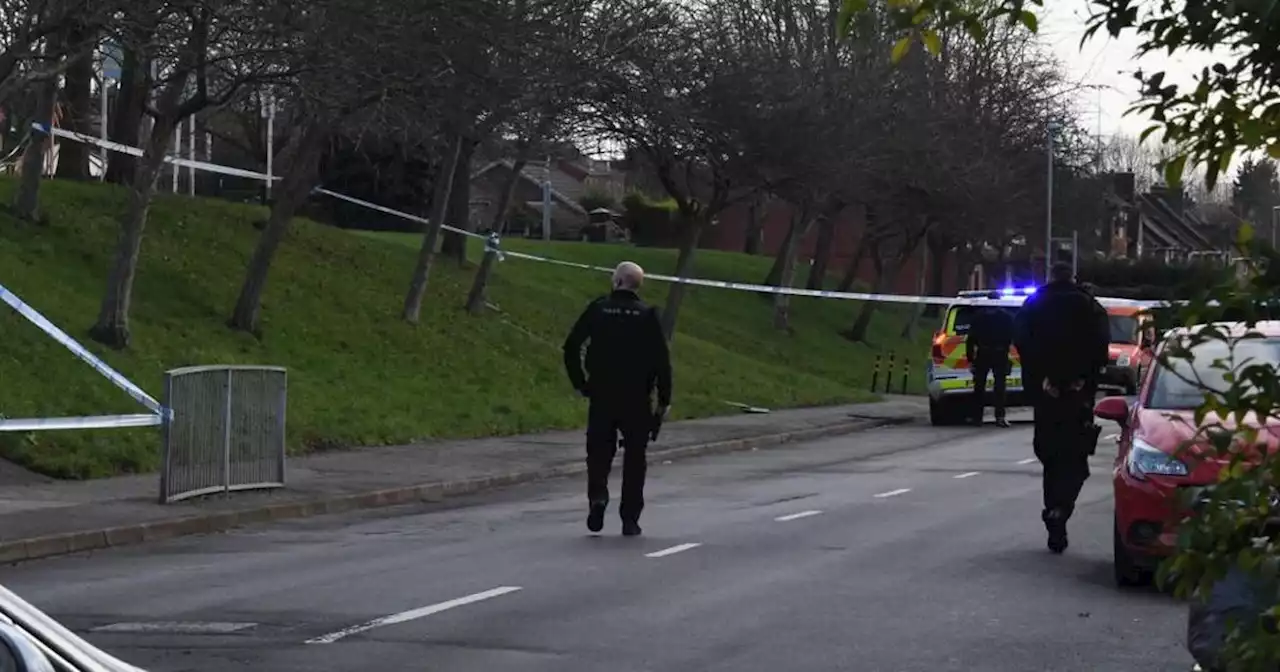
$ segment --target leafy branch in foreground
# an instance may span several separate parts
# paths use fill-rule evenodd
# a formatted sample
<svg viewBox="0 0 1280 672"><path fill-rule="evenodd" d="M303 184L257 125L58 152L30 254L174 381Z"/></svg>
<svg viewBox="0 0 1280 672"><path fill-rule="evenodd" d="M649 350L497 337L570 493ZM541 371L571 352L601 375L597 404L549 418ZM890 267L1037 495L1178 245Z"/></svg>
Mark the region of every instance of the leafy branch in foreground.
<svg viewBox="0 0 1280 672"><path fill-rule="evenodd" d="M1278 343L1258 330L1258 323L1275 318L1278 305L1274 298L1280 289L1280 266L1276 250L1254 238L1251 227L1242 228L1239 247L1245 266L1237 273L1225 273L1219 284L1198 290L1185 304L1155 311L1158 326L1167 328L1185 325L1192 328L1169 340L1158 356L1159 375L1173 375L1199 396L1192 417L1177 419L1196 428L1176 456L1192 468L1217 462L1218 483L1186 502L1175 555L1161 564L1158 579L1181 597L1204 599L1231 574L1246 577L1252 596L1264 605L1262 618L1244 618L1221 624L1226 635L1220 655L1226 669L1235 672L1273 672L1280 661L1280 637L1271 624L1280 612L1280 596L1274 579L1280 575L1280 540L1275 533L1279 519L1280 456L1274 449L1280 430L1280 373L1276 368Z"/></svg>

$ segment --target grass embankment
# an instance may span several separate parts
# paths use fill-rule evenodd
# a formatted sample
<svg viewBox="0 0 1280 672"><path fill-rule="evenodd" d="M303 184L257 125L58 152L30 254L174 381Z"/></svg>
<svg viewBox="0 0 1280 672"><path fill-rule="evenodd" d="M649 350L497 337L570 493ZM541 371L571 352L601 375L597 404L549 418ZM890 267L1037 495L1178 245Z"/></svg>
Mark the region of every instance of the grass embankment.
<svg viewBox="0 0 1280 672"><path fill-rule="evenodd" d="M225 325L265 210L252 206L171 196L157 197L146 232L132 310L133 346L126 352L108 351L86 340L112 260L118 219L125 206L125 191L107 186L49 181L41 194L48 226L28 226L0 213L0 281L149 392L158 395L165 369L196 364L254 363L288 366L290 378L289 443L295 452L436 438L512 434L581 425L585 406L569 389L561 367L560 341L586 301L608 288L606 275L512 259L500 265L489 296L500 311L476 319L461 310L473 271L442 261L433 273L421 325L410 327L397 317L418 243L413 235L362 236L298 220L275 263L264 304L264 339L230 331ZM695 287L686 299L675 344L677 418L736 412L725 401L780 407L866 400L872 352L837 335L852 321L853 303L804 299L795 302L792 335L773 331L767 297ZM133 401L11 310L0 310L5 339L0 344L0 413L9 417L41 417L141 412ZM152 428L0 436L0 455L43 473L78 478L152 470L158 465L158 435ZM673 252L612 246L517 241L509 245L550 256L605 265L630 257L654 272L670 272ZM703 277L759 280L770 260L708 251L700 254L696 271ZM898 336L905 313L900 309L877 317L871 341L904 354L924 353L924 342L904 343ZM660 306L667 288L655 281L644 294ZM0 201L11 199L14 183L0 179ZM920 387L917 363L912 387Z"/></svg>

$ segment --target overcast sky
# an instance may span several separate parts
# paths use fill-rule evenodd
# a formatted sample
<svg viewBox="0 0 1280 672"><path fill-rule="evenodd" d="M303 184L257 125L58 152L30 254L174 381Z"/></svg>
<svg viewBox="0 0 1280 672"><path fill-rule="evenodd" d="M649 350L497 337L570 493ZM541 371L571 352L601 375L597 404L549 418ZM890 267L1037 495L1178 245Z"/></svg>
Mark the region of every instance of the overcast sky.
<svg viewBox="0 0 1280 672"><path fill-rule="evenodd" d="M1078 96L1079 109L1095 131L1100 127L1104 136L1119 133L1137 135L1149 125L1144 116L1123 114L1137 98L1138 85L1132 74L1140 65L1132 59L1138 42L1131 32L1113 40L1102 31L1081 47L1090 11L1088 0L1047 0L1041 11L1040 36L1062 62L1072 79L1084 84L1106 87L1099 91L1083 91ZM1139 63L1146 70L1165 70L1168 74L1167 82L1183 84L1192 83L1194 74L1215 61L1209 54L1193 54L1172 59L1162 54L1148 56Z"/></svg>

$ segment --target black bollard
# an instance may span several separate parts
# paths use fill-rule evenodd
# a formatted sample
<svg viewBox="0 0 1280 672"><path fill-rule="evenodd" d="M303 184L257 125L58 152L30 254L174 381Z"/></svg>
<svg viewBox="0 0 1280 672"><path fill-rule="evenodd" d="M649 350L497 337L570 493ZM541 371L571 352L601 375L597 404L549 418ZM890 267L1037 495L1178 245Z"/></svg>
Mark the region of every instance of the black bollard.
<svg viewBox="0 0 1280 672"><path fill-rule="evenodd" d="M895 353L889 352L888 362L886 370L886 382L884 392L887 394L891 392L892 379L895 360Z"/></svg>
<svg viewBox="0 0 1280 672"><path fill-rule="evenodd" d="M873 394L877 387L881 361L881 356L877 354L873 370L873 375L870 386L870 390Z"/></svg>
<svg viewBox="0 0 1280 672"><path fill-rule="evenodd" d="M907 392L909 371L910 371L910 358L904 358L904 368L902 376L901 389L901 394L906 396Z"/></svg>

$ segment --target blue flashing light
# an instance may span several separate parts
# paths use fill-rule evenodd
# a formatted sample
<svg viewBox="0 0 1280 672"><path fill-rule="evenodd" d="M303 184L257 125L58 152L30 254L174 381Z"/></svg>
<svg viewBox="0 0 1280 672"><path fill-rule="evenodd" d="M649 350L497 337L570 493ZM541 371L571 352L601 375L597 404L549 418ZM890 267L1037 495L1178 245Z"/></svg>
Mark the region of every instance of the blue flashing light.
<svg viewBox="0 0 1280 672"><path fill-rule="evenodd" d="M1024 295L1032 295L1037 291L1037 287L1033 286L1029 286L1022 289Z"/></svg>
<svg viewBox="0 0 1280 672"><path fill-rule="evenodd" d="M1007 287L1000 290L1000 294L1004 297L1013 297L1016 293L1016 289L1009 287Z"/></svg>

